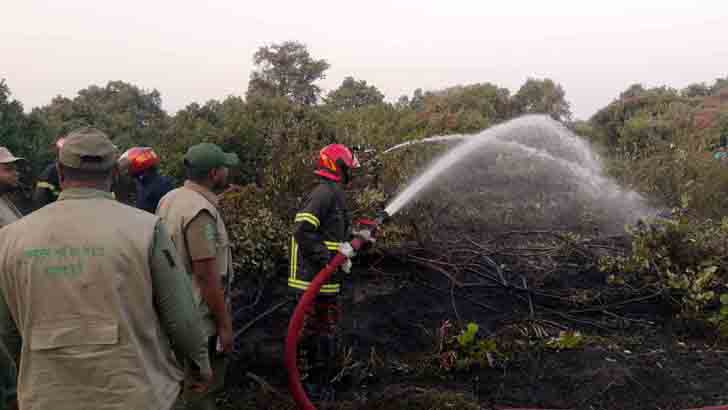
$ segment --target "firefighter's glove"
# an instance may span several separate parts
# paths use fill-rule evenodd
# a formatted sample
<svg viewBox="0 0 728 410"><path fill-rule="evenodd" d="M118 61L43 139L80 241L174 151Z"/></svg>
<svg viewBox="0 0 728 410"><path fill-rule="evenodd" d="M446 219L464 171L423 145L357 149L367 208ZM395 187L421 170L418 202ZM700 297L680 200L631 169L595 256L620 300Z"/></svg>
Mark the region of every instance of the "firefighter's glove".
<svg viewBox="0 0 728 410"><path fill-rule="evenodd" d="M343 255L347 258L350 259L357 255L355 251L349 242L341 242L338 248L338 252Z"/></svg>
<svg viewBox="0 0 728 410"><path fill-rule="evenodd" d="M341 269L344 273L349 274L351 273L352 264L351 259L349 259L347 258L345 262L341 265Z"/></svg>
<svg viewBox="0 0 728 410"><path fill-rule="evenodd" d="M372 244L376 242L376 238L373 236L371 231L367 229L363 229L361 230L352 232L353 236L360 238L367 243L368 243Z"/></svg>

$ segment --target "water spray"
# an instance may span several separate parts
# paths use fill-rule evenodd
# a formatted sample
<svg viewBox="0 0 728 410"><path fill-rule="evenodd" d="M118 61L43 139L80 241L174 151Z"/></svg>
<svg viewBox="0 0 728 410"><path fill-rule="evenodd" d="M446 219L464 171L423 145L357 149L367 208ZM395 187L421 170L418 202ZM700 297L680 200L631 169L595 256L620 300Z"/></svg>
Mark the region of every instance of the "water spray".
<svg viewBox="0 0 728 410"><path fill-rule="evenodd" d="M463 141L435 161L420 175L410 183L374 219L356 221L360 228L368 230L373 234L389 217L394 215L419 196L441 178L444 173L474 153L484 148L505 148L525 153L528 158L540 159L553 163L566 170L579 181L581 187L592 196L611 200L623 207L629 205L645 214L645 208L642 204L643 198L635 192L625 192L613 181L604 175L600 161L592 153L587 143L566 129L563 125L543 115L528 115L492 127L476 135L469 136L461 135L440 136L402 143L383 152L387 153L408 146L422 143ZM299 410L316 410L303 389L297 364L297 347L299 335L302 329L305 313L312 303L322 286L330 277L347 259L338 252L316 276L301 297L290 320L285 348L285 365L288 371L289 388ZM546 147L530 146L528 141L522 142L510 140L514 136L520 137L539 136L532 133L533 129L551 132L560 143L561 151L555 152ZM358 251L367 242L362 238L358 237L351 240L351 247Z"/></svg>

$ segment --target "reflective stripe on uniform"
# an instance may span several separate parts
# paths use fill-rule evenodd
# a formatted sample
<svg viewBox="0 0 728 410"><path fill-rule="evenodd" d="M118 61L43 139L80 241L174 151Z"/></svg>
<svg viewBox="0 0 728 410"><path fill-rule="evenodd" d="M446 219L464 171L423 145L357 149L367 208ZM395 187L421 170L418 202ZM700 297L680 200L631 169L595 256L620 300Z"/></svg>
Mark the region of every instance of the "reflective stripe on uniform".
<svg viewBox="0 0 728 410"><path fill-rule="evenodd" d="M297 261L298 245L294 238L292 236L291 241L291 247L290 270L290 278L294 279L296 278L297 268Z"/></svg>
<svg viewBox="0 0 728 410"><path fill-rule="evenodd" d="M339 242L325 241L324 242L324 243L327 249L331 251L338 251L340 244Z"/></svg>
<svg viewBox="0 0 728 410"><path fill-rule="evenodd" d="M294 238L291 238L290 276L288 280L288 285L289 287L301 290L306 290L310 284L310 282L297 279L297 263L299 246ZM340 284L324 284L318 293L327 294L336 294L340 292ZM325 242L328 249L330 246L337 245L333 250L338 249L338 242Z"/></svg>
<svg viewBox="0 0 728 410"><path fill-rule="evenodd" d="M294 222L308 222L314 226L316 228L320 227L320 222L318 218L313 214L309 213L297 213Z"/></svg>
<svg viewBox="0 0 728 410"><path fill-rule="evenodd" d="M41 188L50 190L53 193L57 195L58 194L58 190L56 186L47 182L43 181L39 181L36 185L36 188Z"/></svg>
<svg viewBox="0 0 728 410"><path fill-rule="evenodd" d="M296 278L297 271L297 267L298 251L299 247L295 239L296 238L291 238L290 263L290 277L294 279ZM338 251L339 246L341 242L323 241L328 251Z"/></svg>
<svg viewBox="0 0 728 410"><path fill-rule="evenodd" d="M311 282L305 281L289 278L288 283L289 287L301 290L307 290ZM326 294L335 294L340 292L340 284L324 284L320 289L319 293Z"/></svg>

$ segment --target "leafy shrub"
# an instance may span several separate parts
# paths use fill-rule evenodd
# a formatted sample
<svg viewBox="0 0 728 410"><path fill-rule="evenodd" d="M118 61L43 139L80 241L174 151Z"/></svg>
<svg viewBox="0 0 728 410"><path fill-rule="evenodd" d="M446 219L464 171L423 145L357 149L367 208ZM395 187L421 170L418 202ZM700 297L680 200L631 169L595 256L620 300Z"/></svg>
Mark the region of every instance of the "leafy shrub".
<svg viewBox="0 0 728 410"><path fill-rule="evenodd" d="M728 217L719 222L709 220L696 220L680 210L676 210L677 215L669 219L660 219L647 224L641 224L631 230L632 238L632 253L626 257L607 257L600 260L601 270L615 272L610 282L615 283L622 281L646 284L668 293L677 303L679 317L705 319L710 315L705 310L708 305L717 301L718 290L725 282L728 275L723 259L728 253ZM621 280L617 280L617 275L622 276Z"/></svg>
<svg viewBox="0 0 728 410"><path fill-rule="evenodd" d="M269 277L275 273L279 263L285 260L287 253L287 245L290 234L290 224L273 213L269 206L269 201L265 191L252 185L241 187L235 187L227 191L222 197L221 206L231 240L236 270L246 276Z"/></svg>

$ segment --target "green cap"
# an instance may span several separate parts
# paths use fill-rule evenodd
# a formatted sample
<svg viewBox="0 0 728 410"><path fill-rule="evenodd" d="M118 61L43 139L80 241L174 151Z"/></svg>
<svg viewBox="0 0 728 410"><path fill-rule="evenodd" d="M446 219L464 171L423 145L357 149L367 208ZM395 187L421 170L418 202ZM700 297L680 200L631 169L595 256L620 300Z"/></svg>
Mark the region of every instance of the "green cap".
<svg viewBox="0 0 728 410"><path fill-rule="evenodd" d="M115 166L118 155L118 151L116 147L105 133L97 129L89 127L83 127L72 132L67 136L64 143L59 152L59 162L66 167L83 170L94 171L107 171L111 169Z"/></svg>
<svg viewBox="0 0 728 410"><path fill-rule="evenodd" d="M190 167L200 171L205 171L221 167L233 167L239 165L239 159L236 153L225 153L218 145L211 143L200 143L189 148L184 157L185 163Z"/></svg>

